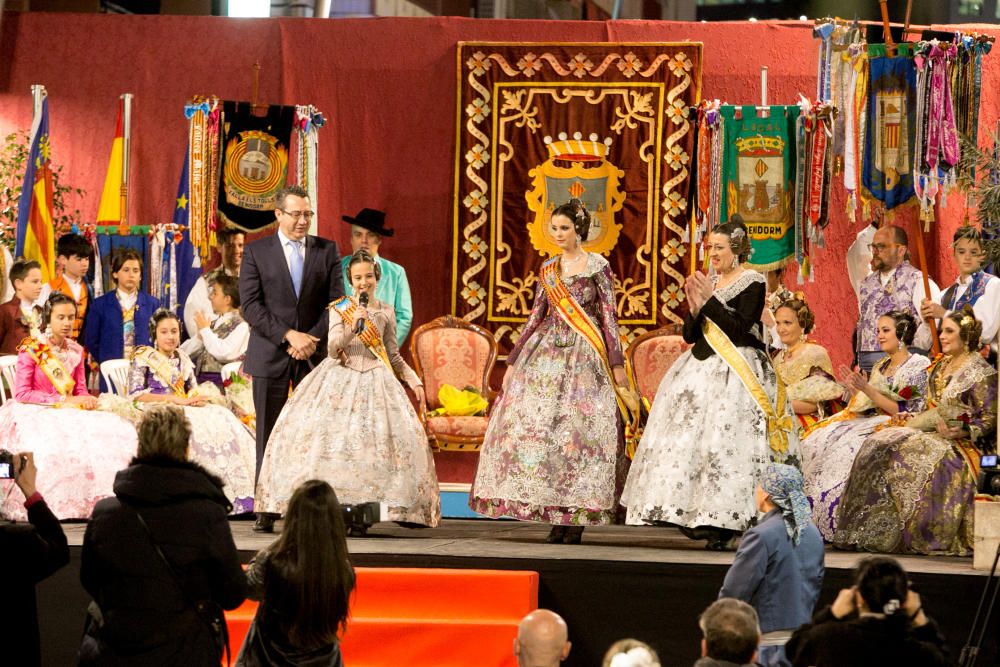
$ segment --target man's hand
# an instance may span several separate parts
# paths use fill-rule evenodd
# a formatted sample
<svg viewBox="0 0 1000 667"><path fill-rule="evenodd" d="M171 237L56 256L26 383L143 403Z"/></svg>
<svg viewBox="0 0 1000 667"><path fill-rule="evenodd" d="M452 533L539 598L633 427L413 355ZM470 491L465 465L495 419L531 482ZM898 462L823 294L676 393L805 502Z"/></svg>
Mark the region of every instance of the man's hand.
<svg viewBox="0 0 1000 667"><path fill-rule="evenodd" d="M306 360L315 353L317 344L319 339L309 334L292 330L286 333L285 338L289 345L289 353L294 359L301 360Z"/></svg>
<svg viewBox="0 0 1000 667"><path fill-rule="evenodd" d="M20 488L26 499L35 494L37 490L36 483L37 469L34 462L32 452L21 452L14 455L14 462L13 460L15 484Z"/></svg>
<svg viewBox="0 0 1000 667"><path fill-rule="evenodd" d="M203 311L197 311L194 316L196 326L199 331L205 328L210 328L211 324L210 320Z"/></svg>

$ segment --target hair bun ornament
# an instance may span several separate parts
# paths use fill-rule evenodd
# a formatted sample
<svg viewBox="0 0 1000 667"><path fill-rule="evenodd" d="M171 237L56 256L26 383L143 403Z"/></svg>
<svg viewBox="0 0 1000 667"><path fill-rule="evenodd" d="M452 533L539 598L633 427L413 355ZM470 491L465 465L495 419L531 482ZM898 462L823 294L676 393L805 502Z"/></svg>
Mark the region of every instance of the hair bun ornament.
<svg viewBox="0 0 1000 667"><path fill-rule="evenodd" d="M894 598L887 601L883 607L883 612L888 616L894 615L901 607L899 599Z"/></svg>
<svg viewBox="0 0 1000 667"><path fill-rule="evenodd" d="M660 663L654 659L648 650L641 646L633 648L626 652L621 652L614 655L611 660L609 667L660 667Z"/></svg>
<svg viewBox="0 0 1000 667"><path fill-rule="evenodd" d="M745 231L741 228L735 228L730 235L732 240L738 241L742 241L746 235Z"/></svg>

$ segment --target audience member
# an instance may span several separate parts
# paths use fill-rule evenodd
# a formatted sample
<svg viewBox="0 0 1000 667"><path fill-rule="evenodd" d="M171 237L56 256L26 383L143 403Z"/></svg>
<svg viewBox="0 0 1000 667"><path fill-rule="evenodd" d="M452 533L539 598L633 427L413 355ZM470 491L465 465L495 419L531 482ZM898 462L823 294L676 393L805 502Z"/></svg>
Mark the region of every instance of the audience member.
<svg viewBox="0 0 1000 667"><path fill-rule="evenodd" d="M289 503L284 528L279 539L256 555L247 572L250 598L261 602L236 662L238 667L268 667L272 665L320 667L343 667L337 634L345 630L351 595L355 579L347 548L345 527L340 504L332 487L324 481L309 480L296 489Z"/></svg>
<svg viewBox="0 0 1000 667"><path fill-rule="evenodd" d="M804 493L801 473L794 467L781 464L770 464L756 489L755 500L759 511L765 513L763 519L743 536L732 565L726 575L719 598L735 598L751 604L759 616L760 629L763 633L758 662L766 667L783 667L789 664L784 656L783 644L795 629L809 621L820 591L824 574L824 550L822 537L812 520L810 505Z"/></svg>
<svg viewBox="0 0 1000 667"><path fill-rule="evenodd" d="M37 261L20 259L15 261L9 272L10 280L14 287L14 296L11 300L0 305L0 355L10 355L17 354L17 349L24 338L39 330L42 318L42 308L36 304L42 288L42 273L40 265Z"/></svg>
<svg viewBox="0 0 1000 667"><path fill-rule="evenodd" d="M627 638L616 642L607 650L602 663L602 667L662 667L657 654L650 646L643 642L635 639Z"/></svg>
<svg viewBox="0 0 1000 667"><path fill-rule="evenodd" d="M84 322L89 303L94 299L94 290L86 278L93 256L93 249L89 241L78 233L69 233L61 236L56 243L57 260L62 268L61 274L42 287L38 303L44 304L52 293L60 293L72 298L76 306L76 317L72 331L72 339L75 341L79 339L83 331Z"/></svg>
<svg viewBox="0 0 1000 667"><path fill-rule="evenodd" d="M40 665L40 640L35 585L69 563L69 551L66 538L58 521L36 489L37 472L32 452L14 454L10 463L0 463L0 467L9 466L3 473L13 476L14 482L24 495L29 524L17 523L0 523L0 569L5 579L3 599L5 603L0 606L0 625L8 639L0 651L3 664L33 667Z"/></svg>
<svg viewBox="0 0 1000 667"><path fill-rule="evenodd" d="M702 657L695 663L695 667L738 667L754 665L760 637L757 613L750 605L742 601L729 598L724 598L716 601L703 612L699 619L699 623L702 633L701 649Z"/></svg>
<svg viewBox="0 0 1000 667"><path fill-rule="evenodd" d="M219 276L229 276L238 279L244 249L245 235L243 231L233 227L226 227L216 232L217 248L221 258L221 264L198 278L188 295L183 308L183 319L188 336L193 339L202 328L196 318L197 313L210 313L214 309L210 297L210 288Z"/></svg>
<svg viewBox="0 0 1000 667"><path fill-rule="evenodd" d="M148 411L140 423L138 451L131 464L117 475L114 486L115 497L102 500L96 506L85 533L81 564L81 582L94 599L79 656L80 665L117 665L219 667L227 637L223 609L235 609L246 597L246 580L226 517L231 507L222 490L222 481L187 459L191 430L182 410L175 406L158 406Z"/></svg>
<svg viewBox="0 0 1000 667"><path fill-rule="evenodd" d="M890 665L905 665L909 667L936 667L949 664L944 653L944 641L935 624L924 612L919 595L909 587L906 573L895 559L878 556L865 559L857 568L854 587L841 590L834 603L817 614L812 623L797 629L786 646L787 653L795 667L872 667Z"/></svg>
<svg viewBox="0 0 1000 667"><path fill-rule="evenodd" d="M572 644L568 640L568 627L564 620L556 613L543 609L538 609L526 615L519 624L517 637L514 642L513 651L518 663L518 667L556 667L569 656Z"/></svg>

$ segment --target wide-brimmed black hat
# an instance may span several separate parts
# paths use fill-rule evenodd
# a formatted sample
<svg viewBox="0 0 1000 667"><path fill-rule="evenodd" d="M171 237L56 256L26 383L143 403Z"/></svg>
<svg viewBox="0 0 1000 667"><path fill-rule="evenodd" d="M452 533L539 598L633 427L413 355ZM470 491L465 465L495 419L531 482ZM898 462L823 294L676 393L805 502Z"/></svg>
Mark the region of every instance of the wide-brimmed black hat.
<svg viewBox="0 0 1000 667"><path fill-rule="evenodd" d="M392 237L394 234L394 230L385 227L385 212L376 209L364 208L354 217L343 215L342 220L350 224L361 227L385 237Z"/></svg>

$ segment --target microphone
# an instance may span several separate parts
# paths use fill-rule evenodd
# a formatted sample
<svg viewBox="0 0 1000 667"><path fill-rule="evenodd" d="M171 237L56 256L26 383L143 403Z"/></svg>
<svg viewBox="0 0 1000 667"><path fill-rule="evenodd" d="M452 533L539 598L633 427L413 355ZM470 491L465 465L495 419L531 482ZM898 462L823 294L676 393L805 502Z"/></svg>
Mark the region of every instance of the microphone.
<svg viewBox="0 0 1000 667"><path fill-rule="evenodd" d="M358 297L359 301L359 306L363 308L367 307L369 303L369 296L367 292L361 292ZM354 331L355 335L362 333L366 325L365 319L361 318L356 323Z"/></svg>

